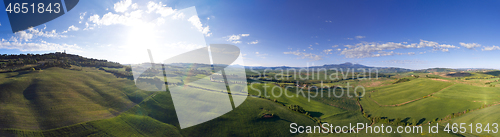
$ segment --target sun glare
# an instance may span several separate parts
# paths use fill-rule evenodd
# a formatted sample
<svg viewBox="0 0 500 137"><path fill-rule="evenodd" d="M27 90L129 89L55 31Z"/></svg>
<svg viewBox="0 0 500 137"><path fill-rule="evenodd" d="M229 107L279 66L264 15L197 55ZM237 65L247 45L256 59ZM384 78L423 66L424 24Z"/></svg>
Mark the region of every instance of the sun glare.
<svg viewBox="0 0 500 137"><path fill-rule="evenodd" d="M157 32L154 28L154 26L144 25L139 25L131 28L129 32L129 36L127 40L127 48L132 51L136 51L140 49L151 48L157 47L157 36L156 32Z"/></svg>

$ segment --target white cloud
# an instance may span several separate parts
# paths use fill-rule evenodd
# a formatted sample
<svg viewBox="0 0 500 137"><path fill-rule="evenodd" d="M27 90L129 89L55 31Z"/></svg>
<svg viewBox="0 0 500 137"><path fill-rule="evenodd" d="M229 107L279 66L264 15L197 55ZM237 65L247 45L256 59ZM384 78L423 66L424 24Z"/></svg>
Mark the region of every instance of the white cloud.
<svg viewBox="0 0 500 137"><path fill-rule="evenodd" d="M28 41L32 39L34 35L30 33L28 33L25 31L18 31L20 32L16 32L15 35L16 36L11 37L11 41L21 41L25 40L23 41Z"/></svg>
<svg viewBox="0 0 500 137"><path fill-rule="evenodd" d="M255 52L256 55L255 56L265 59L268 55L269 54L263 53ZM245 55L246 55L246 54L245 53Z"/></svg>
<svg viewBox="0 0 500 137"><path fill-rule="evenodd" d="M309 45L308 49L309 48L311 50L313 50L312 45ZM305 51L305 50L304 49L304 51Z"/></svg>
<svg viewBox="0 0 500 137"><path fill-rule="evenodd" d="M85 23L86 27L82 30L90 30L94 29L94 28L90 26L88 22Z"/></svg>
<svg viewBox="0 0 500 137"><path fill-rule="evenodd" d="M70 31L78 31L79 29L80 28L73 26L75 25L73 25L69 27L68 30L63 31L62 34L66 33Z"/></svg>
<svg viewBox="0 0 500 137"><path fill-rule="evenodd" d="M135 3L131 5L131 8L135 10L136 9L138 9L138 5L139 4Z"/></svg>
<svg viewBox="0 0 500 137"><path fill-rule="evenodd" d="M332 23L332 21L328 20L327 20L324 22L331 23Z"/></svg>
<svg viewBox="0 0 500 137"><path fill-rule="evenodd" d="M142 10L137 10L133 11L129 12L131 13L120 14L116 14L109 12L104 15L101 17L97 14L92 15L88 18L88 22L86 22L86 28L83 30L90 30L96 27L101 26L117 25L118 24L129 26L152 26L156 25L157 21L157 20L149 22L145 22L142 18L144 11Z"/></svg>
<svg viewBox="0 0 500 137"><path fill-rule="evenodd" d="M28 29L23 31L19 31L13 34L15 35L11 37L10 41L15 41L13 42L22 41L31 41L31 39L38 37L55 38L68 37L65 35L61 35L54 30L50 31L44 31L45 29L46 28L42 29L30 28Z"/></svg>
<svg viewBox="0 0 500 137"><path fill-rule="evenodd" d="M259 42L260 41L256 40L248 43L246 44L258 44Z"/></svg>
<svg viewBox="0 0 500 137"><path fill-rule="evenodd" d="M109 26L107 25L121 24L130 26L136 23L140 23L143 21L139 20L140 16L137 16L137 15L138 14L132 14L124 15L114 14L110 12L108 12L108 13L102 16L102 18L100 18L100 16L96 14L90 16L88 20L92 23L94 23L94 26L102 25ZM136 15L136 16L131 16L132 15Z"/></svg>
<svg viewBox="0 0 500 137"><path fill-rule="evenodd" d="M127 7L131 6L132 2L131 0L124 0L119 2L118 2L114 4L114 10L117 12L124 12L129 8Z"/></svg>
<svg viewBox="0 0 500 137"><path fill-rule="evenodd" d="M211 36L212 34L208 25L203 25L198 16L194 15L189 15L190 17L186 20L186 14L171 7L167 7L161 2L156 3L151 1L147 2L147 7L139 7L138 3L133 3L129 0L123 0L115 4L115 9L116 13L112 12L109 12L103 15L94 14L90 16L85 24L86 27L82 30L90 30L104 26L115 25L138 26L159 26L163 24L171 19L175 20L179 19L183 21L189 21L193 28L197 29L200 32L206 36ZM154 20L145 20L142 18L150 18ZM84 18L85 12L79 17ZM132 11L128 10L132 9Z"/></svg>
<svg viewBox="0 0 500 137"><path fill-rule="evenodd" d="M427 61L415 60L388 60L384 61L380 61L384 63L395 64L423 64L427 63Z"/></svg>
<svg viewBox="0 0 500 137"><path fill-rule="evenodd" d="M58 51L67 50L73 52L79 52L81 48L75 44L74 45L62 44L50 43L45 41L37 42L39 43L29 42L10 42L2 40L2 42L0 42L0 49L16 49L22 51Z"/></svg>
<svg viewBox="0 0 500 137"><path fill-rule="evenodd" d="M146 12L150 13L154 11L155 11L155 13L159 14L164 17L174 14L177 11L171 8L173 7L166 7L166 5L163 5L162 2L156 3L155 3L151 1L149 3L148 1L147 7L148 11Z"/></svg>
<svg viewBox="0 0 500 137"><path fill-rule="evenodd" d="M394 55L401 55L410 54L408 53L398 53L393 51L391 51L396 49L419 48L423 48L430 47L434 49L432 50L439 50L445 52L449 51L450 48L458 48L458 47L451 45L444 44L440 44L436 42L423 40L420 40L420 43L415 43L407 44L407 42L398 43L390 42L379 44L381 43L366 43L368 42L359 43L355 45L343 45L346 47L341 53L341 55L345 55L345 57L350 58L355 58L376 57Z"/></svg>
<svg viewBox="0 0 500 137"><path fill-rule="evenodd" d="M185 14L181 12L176 12L173 16L172 14L172 19L183 19L185 16Z"/></svg>
<svg viewBox="0 0 500 137"><path fill-rule="evenodd" d="M356 39L361 39L365 38L365 36L355 36Z"/></svg>
<svg viewBox="0 0 500 137"><path fill-rule="evenodd" d="M134 26L138 25L140 26L161 24L165 22L165 18L161 18L164 17L169 17L172 19L184 19L186 15L183 13L174 9L171 7L167 7L160 2L156 3L151 1L147 3L147 9L139 9L138 3L131 4L126 0L115 3L115 7L119 9L115 12L123 12L125 13L115 13L109 12L101 16L97 14L91 15L88 19L85 30L90 30L98 26L105 26L118 24L130 26ZM192 16L189 20L194 27L207 36L210 36L211 34L208 26L204 27L196 16ZM149 18L155 18L157 19L149 22L142 19L144 14ZM127 7L131 7L134 11L125 12ZM85 14L81 14L80 18L84 18ZM158 15L161 17L154 17Z"/></svg>
<svg viewBox="0 0 500 137"><path fill-rule="evenodd" d="M80 18L79 16L80 20L79 23L83 23L82 22L84 19L87 12L82 12L84 13L80 13Z"/></svg>
<svg viewBox="0 0 500 137"><path fill-rule="evenodd" d="M332 53L333 49L325 49L324 51L323 49L323 53L329 55L327 54L332 54L331 51Z"/></svg>
<svg viewBox="0 0 500 137"><path fill-rule="evenodd" d="M54 30L50 31L46 31L46 26L41 29L35 28L31 28L21 31L16 32L12 37L8 40L2 38L0 42L0 49L16 49L22 51L58 51L67 50L73 52L80 52L81 48L75 44L71 45L67 44L52 43L45 41L41 39L34 39L39 37L50 38L64 38L68 36L64 35L60 35L68 31L75 31L80 29L72 25L68 29L63 32L59 33Z"/></svg>
<svg viewBox="0 0 500 137"><path fill-rule="evenodd" d="M481 50L484 51L489 51L496 50L500 50L500 47L498 46L494 46L494 45L490 47L485 47Z"/></svg>
<svg viewBox="0 0 500 137"><path fill-rule="evenodd" d="M240 34L236 35L232 34L234 35L228 35L230 36L222 37L226 39L226 41L228 41L235 44L237 44L243 42L239 40L243 37L247 37L251 34ZM257 41L255 42L258 42L254 44L256 44L259 42Z"/></svg>
<svg viewBox="0 0 500 137"><path fill-rule="evenodd" d="M298 59L306 59L306 58L317 61L317 60L321 60L324 59L320 56L312 53L299 52L301 51L298 50L296 51L282 52L285 54L290 54L294 55L299 56Z"/></svg>
<svg viewBox="0 0 500 137"><path fill-rule="evenodd" d="M481 45L476 43L464 43L460 42L459 44L464 47L468 49L473 49L477 47L481 47Z"/></svg>
<svg viewBox="0 0 500 137"><path fill-rule="evenodd" d="M348 40L360 39L367 38L365 36L356 36L353 38L346 38L344 39Z"/></svg>
<svg viewBox="0 0 500 137"><path fill-rule="evenodd" d="M212 33L210 33L210 30L208 25L205 27L204 28L198 16L193 16L189 18L188 21L190 21L192 25L196 27L196 28L206 36L211 36Z"/></svg>

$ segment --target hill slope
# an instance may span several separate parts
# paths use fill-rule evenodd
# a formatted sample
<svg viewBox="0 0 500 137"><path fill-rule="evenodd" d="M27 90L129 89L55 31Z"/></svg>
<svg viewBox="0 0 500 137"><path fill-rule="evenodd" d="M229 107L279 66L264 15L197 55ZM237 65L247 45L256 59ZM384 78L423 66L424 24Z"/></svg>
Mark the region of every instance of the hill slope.
<svg viewBox="0 0 500 137"><path fill-rule="evenodd" d="M54 67L43 70L11 72L7 73L0 73L0 105L0 128L33 129L51 129L83 122L111 118L132 107L137 103L141 102L143 98L149 96L151 93L138 90L132 81L121 78L117 78L112 74L93 68L81 68L75 70Z"/></svg>

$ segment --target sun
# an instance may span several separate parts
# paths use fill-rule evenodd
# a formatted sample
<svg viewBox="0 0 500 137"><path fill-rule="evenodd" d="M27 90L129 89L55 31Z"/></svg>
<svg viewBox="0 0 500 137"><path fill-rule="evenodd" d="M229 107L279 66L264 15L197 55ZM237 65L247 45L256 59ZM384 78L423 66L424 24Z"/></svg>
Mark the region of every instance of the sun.
<svg viewBox="0 0 500 137"><path fill-rule="evenodd" d="M131 49L130 50L134 51L148 49L154 48L158 46L158 36L154 26L148 25L136 25L138 26L133 26L129 31L127 42L127 47Z"/></svg>
<svg viewBox="0 0 500 137"><path fill-rule="evenodd" d="M158 40L158 32L155 28L154 26L146 25L137 25L135 26L131 26L129 30L127 35L128 35L127 39L124 40L124 44L121 46L128 56L121 58L125 58L130 62L137 63L141 63L149 60L147 52L148 49L155 50L153 49L158 49L159 45Z"/></svg>

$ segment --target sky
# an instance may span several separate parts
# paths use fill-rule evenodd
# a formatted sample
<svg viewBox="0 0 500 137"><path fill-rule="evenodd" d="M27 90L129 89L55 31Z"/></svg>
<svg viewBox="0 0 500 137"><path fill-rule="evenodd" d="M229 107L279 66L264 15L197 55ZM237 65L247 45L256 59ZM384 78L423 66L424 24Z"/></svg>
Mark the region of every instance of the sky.
<svg viewBox="0 0 500 137"><path fill-rule="evenodd" d="M453 68L489 68L500 69L500 64L497 59L500 52L500 13L500 1L434 1L428 0L384 1L359 1L355 0L345 1L299 1L295 0L279 1L207 1L197 0L193 1L179 0L156 1L120 0L109 1L91 0L81 0L74 9L51 21L27 30L12 33L6 12L0 12L0 54L43 53L67 51L67 53L129 64L149 61L147 49L153 49L154 59L159 61L212 44L230 44L238 46L245 66L287 66L300 67L349 62L378 67L399 67L413 69L421 69L438 67ZM0 6L5 8L3 1Z"/></svg>

